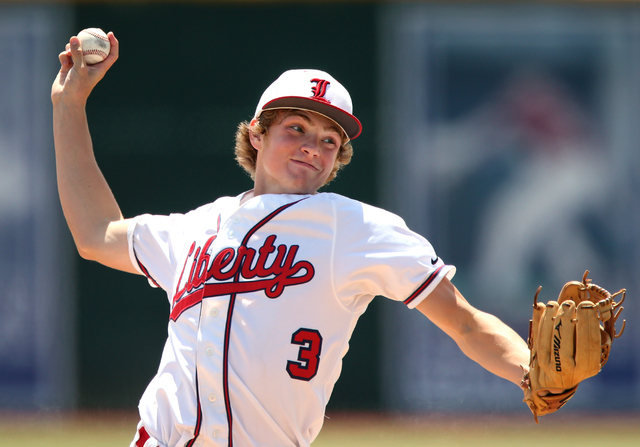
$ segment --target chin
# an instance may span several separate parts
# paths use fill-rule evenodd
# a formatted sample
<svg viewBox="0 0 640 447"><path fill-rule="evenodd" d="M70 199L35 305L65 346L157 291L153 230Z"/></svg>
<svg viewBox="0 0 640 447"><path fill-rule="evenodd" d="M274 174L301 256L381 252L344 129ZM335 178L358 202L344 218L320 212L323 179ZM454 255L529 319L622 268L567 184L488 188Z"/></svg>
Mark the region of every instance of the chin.
<svg viewBox="0 0 640 447"><path fill-rule="evenodd" d="M310 184L306 183L304 184L293 184L290 188L286 188L293 194L314 194L322 185Z"/></svg>

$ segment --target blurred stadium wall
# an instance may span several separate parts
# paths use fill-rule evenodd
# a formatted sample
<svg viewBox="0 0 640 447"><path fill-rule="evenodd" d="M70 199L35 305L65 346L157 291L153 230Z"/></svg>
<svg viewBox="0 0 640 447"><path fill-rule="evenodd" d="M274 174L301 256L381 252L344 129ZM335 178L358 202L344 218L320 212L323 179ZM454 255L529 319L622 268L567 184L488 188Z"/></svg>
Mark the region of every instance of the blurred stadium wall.
<svg viewBox="0 0 640 447"><path fill-rule="evenodd" d="M289 68L318 67L333 73L350 91L365 133L355 142L354 162L327 189L397 212L432 242L444 260L459 267L455 283L474 305L497 314L525 337L531 301L538 283L552 300L564 280L578 278L587 267L595 281L610 289L629 288L626 319L636 319L638 253L637 152L639 14L637 5L588 3L512 5L454 3L447 7L433 3L361 2L94 2L33 4L0 2L0 275L5 286L0 294L0 407L133 409L156 369L166 334L168 305L163 292L149 288L145 280L78 259L61 216L55 191L49 89L58 68L57 55L71 35L88 26L114 31L121 44L120 59L92 94L87 110L98 161L125 214L184 212L221 195L235 194L250 187L250 180L234 163L231 150L237 123L250 117L261 92L277 75ZM358 324L329 408L433 411L525 409L518 389L489 375L461 355L451 341L417 313L379 297ZM631 323L602 374L582 385L572 409L588 408L605 385L615 388L611 408L638 407L637 332ZM591 184L564 188L550 180L551 193L534 182L551 173L578 178L582 168ZM499 267L517 249L524 254L505 271ZM515 287L504 280L518 278Z"/></svg>
<svg viewBox="0 0 640 447"><path fill-rule="evenodd" d="M76 343L75 259L70 248L70 238L63 222L56 192L51 117L50 86L58 66L59 43L71 25L70 11L63 7L0 4L0 356L0 407L21 408L57 408L74 406L77 398Z"/></svg>
<svg viewBox="0 0 640 447"><path fill-rule="evenodd" d="M613 354L601 374L584 382L566 411L607 406L619 409L638 408L638 330L635 324L638 314L638 180L638 113L640 109L640 10L637 4L538 3L472 4L450 2L446 5L425 2L420 4L385 4L379 10L380 137L378 143L382 184L380 202L406 219L410 227L427 236L443 259L459 268L454 283L475 306L498 316L526 338L533 297L538 286L542 284L541 300L555 300L564 282L581 279L587 269L594 282L614 292L626 286L629 295L623 315L630 323L624 335L613 343ZM419 315L383 301L382 400L386 408L432 411L469 410L488 411L522 409L521 390L488 373L462 355L452 341L432 325L425 325ZM605 404L598 397L612 396Z"/></svg>

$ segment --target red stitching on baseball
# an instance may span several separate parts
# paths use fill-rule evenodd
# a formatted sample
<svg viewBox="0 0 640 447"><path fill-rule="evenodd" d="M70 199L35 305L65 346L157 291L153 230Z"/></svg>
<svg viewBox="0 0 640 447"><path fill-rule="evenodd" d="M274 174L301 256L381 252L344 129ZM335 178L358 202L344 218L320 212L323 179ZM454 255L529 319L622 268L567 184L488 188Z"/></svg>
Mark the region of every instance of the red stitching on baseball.
<svg viewBox="0 0 640 447"><path fill-rule="evenodd" d="M89 54L91 55L95 54L96 55L107 56L107 53L101 50L94 49L91 49L87 50L83 50L83 54L85 55Z"/></svg>
<svg viewBox="0 0 640 447"><path fill-rule="evenodd" d="M94 37L99 38L99 39L107 42L109 41L107 37L104 36L97 33L96 33L89 31L85 31L86 33L91 35Z"/></svg>

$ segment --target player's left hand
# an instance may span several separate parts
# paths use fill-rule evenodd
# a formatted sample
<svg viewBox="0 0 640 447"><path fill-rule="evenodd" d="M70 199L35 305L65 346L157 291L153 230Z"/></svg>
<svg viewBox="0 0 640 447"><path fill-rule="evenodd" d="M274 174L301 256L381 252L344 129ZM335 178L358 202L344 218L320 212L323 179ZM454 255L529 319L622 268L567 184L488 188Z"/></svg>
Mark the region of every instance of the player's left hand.
<svg viewBox="0 0 640 447"><path fill-rule="evenodd" d="M539 416L557 411L574 395L580 382L599 373L602 367L608 360L613 340L621 335L624 329L624 321L619 334L616 330L615 324L622 310L621 305L625 298L626 290L622 289L612 295L606 290L592 283L586 271L581 282L575 281L566 283L561 291L557 301L550 301L546 304L537 302L540 287L535 295L533 317L530 323L528 343L531 352L529 370L523 381L524 401L529 406L537 422ZM620 301L615 301L616 296L621 296Z"/></svg>

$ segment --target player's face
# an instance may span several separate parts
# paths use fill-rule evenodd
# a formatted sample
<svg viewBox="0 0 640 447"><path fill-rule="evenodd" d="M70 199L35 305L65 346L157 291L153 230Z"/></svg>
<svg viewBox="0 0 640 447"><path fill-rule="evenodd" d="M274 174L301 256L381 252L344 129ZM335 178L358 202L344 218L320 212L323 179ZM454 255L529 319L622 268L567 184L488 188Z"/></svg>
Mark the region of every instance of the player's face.
<svg viewBox="0 0 640 447"><path fill-rule="evenodd" d="M270 126L266 134L251 134L252 145L258 150L254 190L256 195L269 193L282 194L311 194L316 192L326 181L333 169L342 140L342 134L339 128L334 122L323 116L312 112L297 110L288 111L275 123Z"/></svg>

